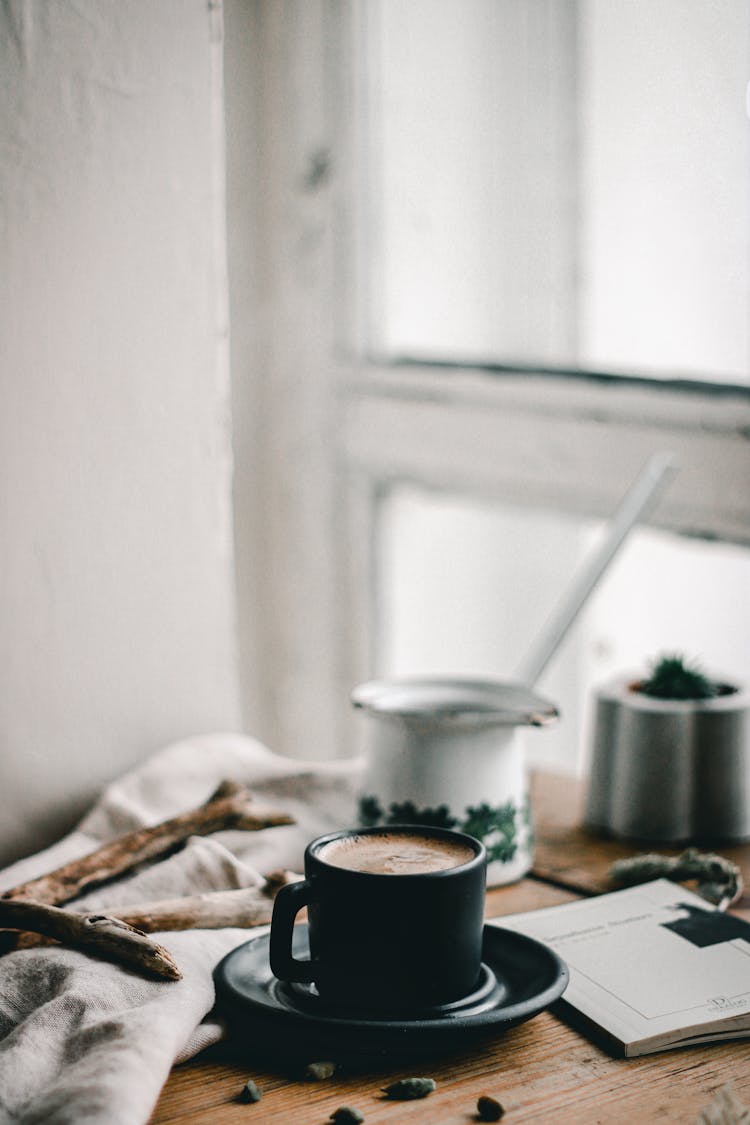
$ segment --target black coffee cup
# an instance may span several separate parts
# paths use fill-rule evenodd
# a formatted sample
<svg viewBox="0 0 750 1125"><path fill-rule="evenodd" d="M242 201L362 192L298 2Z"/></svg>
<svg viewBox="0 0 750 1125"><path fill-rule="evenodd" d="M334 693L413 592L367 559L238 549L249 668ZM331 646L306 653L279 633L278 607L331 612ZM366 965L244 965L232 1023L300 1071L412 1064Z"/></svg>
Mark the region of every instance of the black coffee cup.
<svg viewBox="0 0 750 1125"><path fill-rule="evenodd" d="M470 836L444 829L410 825L341 831L317 838L305 850L305 880L282 887L275 900L270 937L271 972L282 981L313 984L321 999L334 1005L376 1011L410 1011L438 1006L471 995L480 977L487 856L482 843ZM292 931L296 914L307 906L310 960L296 959L292 953Z"/></svg>

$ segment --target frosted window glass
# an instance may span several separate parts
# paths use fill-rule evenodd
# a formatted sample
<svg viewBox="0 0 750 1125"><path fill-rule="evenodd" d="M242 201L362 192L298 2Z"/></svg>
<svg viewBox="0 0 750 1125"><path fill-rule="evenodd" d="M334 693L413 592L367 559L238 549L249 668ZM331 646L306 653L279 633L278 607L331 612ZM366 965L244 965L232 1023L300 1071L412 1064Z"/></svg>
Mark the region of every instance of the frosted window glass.
<svg viewBox="0 0 750 1125"><path fill-rule="evenodd" d="M532 0L369 0L366 8L369 73L367 203L370 318L372 350L396 357L571 367L743 383L750 381L750 129L745 106L750 64L750 1L742 0Z"/></svg>
<svg viewBox="0 0 750 1125"><path fill-rule="evenodd" d="M378 523L379 673L478 674L512 679L530 644L604 530L602 524L555 514L493 505L404 485L392 489L381 503ZM737 682L750 682L750 551L739 547L687 540L648 529L636 529L606 574L604 580L537 685L564 713L559 728L529 733L531 761L574 772L585 769L591 687L615 674L643 671L663 651L682 651L715 675Z"/></svg>

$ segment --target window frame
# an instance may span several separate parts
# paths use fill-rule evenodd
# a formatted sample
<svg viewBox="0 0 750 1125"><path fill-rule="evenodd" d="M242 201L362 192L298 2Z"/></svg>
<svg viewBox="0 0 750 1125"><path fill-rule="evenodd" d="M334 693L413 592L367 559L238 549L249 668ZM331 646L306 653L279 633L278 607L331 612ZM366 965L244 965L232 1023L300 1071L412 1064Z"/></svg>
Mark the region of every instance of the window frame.
<svg viewBox="0 0 750 1125"><path fill-rule="evenodd" d="M240 655L244 661L245 723L276 749L297 757L317 759L349 755L356 745L348 696L354 684L377 671L378 628L376 544L379 505L400 481L511 504L551 508L590 517L608 516L652 452L671 449L682 468L649 518L649 524L684 534L750 545L750 388L595 374L385 360L365 353L362 292L365 255L359 175L365 163L354 117L364 82L353 58L361 3L335 0L227 0L228 23L242 26L243 41L227 45L251 69L253 108L245 124L254 139L243 156L229 158L230 278L245 271L231 297L235 412L236 444L235 484ZM250 207L244 218L231 204L233 190L246 201L250 184ZM242 247L253 249L253 269L236 264Z"/></svg>

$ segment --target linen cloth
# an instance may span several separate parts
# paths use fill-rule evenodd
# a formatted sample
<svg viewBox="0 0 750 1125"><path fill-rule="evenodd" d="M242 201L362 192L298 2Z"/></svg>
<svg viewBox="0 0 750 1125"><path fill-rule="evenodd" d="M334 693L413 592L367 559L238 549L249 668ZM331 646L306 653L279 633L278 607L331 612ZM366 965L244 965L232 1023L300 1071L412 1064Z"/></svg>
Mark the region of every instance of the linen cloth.
<svg viewBox="0 0 750 1125"><path fill-rule="evenodd" d="M18 1125L137 1125L147 1122L173 1063L183 1061L223 1036L223 1024L209 1016L214 1000L212 969L227 952L247 940L253 931L231 928L156 934L154 938L171 952L184 976L180 982L147 980L126 969L58 945L15 952L0 958L0 1123ZM245 783L261 802L290 813L296 824L250 832L230 830L191 840L175 855L77 899L72 905L115 913L118 905L255 885L279 867L301 872L305 845L315 836L356 823L356 789L361 767L358 761L312 764L279 757L250 737L216 734L172 744L110 786L76 829L55 845L0 872L0 892L53 869L130 830L158 822L203 803L225 777Z"/></svg>

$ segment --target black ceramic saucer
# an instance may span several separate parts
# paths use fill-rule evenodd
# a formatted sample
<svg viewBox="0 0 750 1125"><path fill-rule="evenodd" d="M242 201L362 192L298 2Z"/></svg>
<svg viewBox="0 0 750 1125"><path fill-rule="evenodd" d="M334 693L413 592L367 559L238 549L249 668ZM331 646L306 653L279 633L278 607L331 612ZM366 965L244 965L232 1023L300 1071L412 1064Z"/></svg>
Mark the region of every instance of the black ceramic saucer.
<svg viewBox="0 0 750 1125"><path fill-rule="evenodd" d="M538 1014L560 997L568 982L568 968L551 949L525 936L487 924L484 929L482 974L476 991L462 1000L427 1012L382 1016L331 1009L307 986L285 984L275 979L269 967L268 933L260 934L228 954L214 972L218 1010L227 1016L234 1036L248 1040L248 1046L303 1059L330 1057L340 1062L358 1059L425 1055L459 1047L477 1037L496 1035ZM294 954L303 957L308 954L306 925L295 926Z"/></svg>

